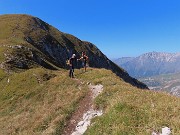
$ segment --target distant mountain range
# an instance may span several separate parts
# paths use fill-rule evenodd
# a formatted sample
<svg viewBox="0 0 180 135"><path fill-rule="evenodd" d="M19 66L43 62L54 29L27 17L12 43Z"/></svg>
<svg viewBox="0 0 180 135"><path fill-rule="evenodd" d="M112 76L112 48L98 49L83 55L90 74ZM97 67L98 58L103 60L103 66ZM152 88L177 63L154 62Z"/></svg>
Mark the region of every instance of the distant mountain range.
<svg viewBox="0 0 180 135"><path fill-rule="evenodd" d="M115 63L123 68L132 76L136 78L146 77L151 76L163 74L176 73L180 72L180 53L173 53L155 52L148 52L150 53L146 53L137 57L125 57L114 60Z"/></svg>

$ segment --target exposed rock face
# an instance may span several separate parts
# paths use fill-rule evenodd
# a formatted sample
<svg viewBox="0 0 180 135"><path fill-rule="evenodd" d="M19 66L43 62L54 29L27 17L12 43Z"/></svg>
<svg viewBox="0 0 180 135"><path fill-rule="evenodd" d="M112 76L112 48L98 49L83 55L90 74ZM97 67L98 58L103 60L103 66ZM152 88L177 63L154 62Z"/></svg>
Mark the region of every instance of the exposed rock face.
<svg viewBox="0 0 180 135"><path fill-rule="evenodd" d="M151 53L147 53L135 58L125 58L119 59L115 61L118 65L122 67L126 70L127 70L130 75L137 78L142 77L152 76L156 75L172 73L176 73L180 72L180 53L167 53L153 52L149 52Z"/></svg>
<svg viewBox="0 0 180 135"><path fill-rule="evenodd" d="M89 57L89 67L104 68L111 70L127 82L137 87L142 88L147 88L147 86L135 79L130 77L127 72L120 68L105 56L96 46L89 42L82 41L79 39L69 34L64 33L51 26L45 22L37 18L31 16L25 15L4 15L0 17L0 26L1 30L0 34L4 32L5 33L0 39L0 46L4 47L5 51L2 52L7 56L4 61L0 61L3 68L13 69L14 68L27 69L32 68L38 66L42 66L46 68L54 69L59 68L68 68L66 64L66 60L74 53L79 57L80 57L82 51L85 51ZM9 22L7 23L4 22Z"/></svg>

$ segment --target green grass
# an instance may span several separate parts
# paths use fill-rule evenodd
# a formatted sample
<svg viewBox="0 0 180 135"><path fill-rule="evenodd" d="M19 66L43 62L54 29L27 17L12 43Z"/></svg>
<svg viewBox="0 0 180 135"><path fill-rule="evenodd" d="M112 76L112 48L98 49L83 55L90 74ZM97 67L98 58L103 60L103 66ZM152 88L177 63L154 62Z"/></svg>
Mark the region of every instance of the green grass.
<svg viewBox="0 0 180 135"><path fill-rule="evenodd" d="M7 74L4 70L0 69L0 81L7 76Z"/></svg>
<svg viewBox="0 0 180 135"><path fill-rule="evenodd" d="M81 74L81 78L87 79L95 84L101 83L104 87L103 93L97 98L95 102L97 108L104 110L104 116L94 119L94 123L88 130L85 134L90 135L96 134L97 135L107 135L111 134L116 135L124 135L128 134L137 135L148 135L152 133L152 130L158 130L160 131L163 126L169 126L172 130L172 135L176 135L180 134L180 118L179 114L180 106L180 99L164 93L156 92L145 90L138 89L126 83L121 80L110 71L102 69L98 69L94 70L89 70L86 74Z"/></svg>
<svg viewBox="0 0 180 135"><path fill-rule="evenodd" d="M1 47L0 45L0 63L6 60L5 59L4 53L6 52L7 48L5 47Z"/></svg>
<svg viewBox="0 0 180 135"><path fill-rule="evenodd" d="M0 35L0 43L3 44L11 43L12 44L18 44L24 42L23 39L24 34L23 33L21 30L22 29L24 29L26 22L24 22L24 19L23 19L19 16L18 15L14 16L4 15L0 17L1 18L0 25L0 30L1 28ZM20 26L19 25L19 20L21 20L22 21L24 25Z"/></svg>
<svg viewBox="0 0 180 135"><path fill-rule="evenodd" d="M103 93L96 98L94 102L96 109L103 109L104 114L101 116L93 119L93 125L89 128L85 134L90 135L110 135L108 134L117 135L130 135L128 134L137 135L148 135L152 133L152 130L159 130L164 126L171 127L173 135L177 135L180 134L180 118L179 114L180 106L180 99L164 93L138 89L126 83L109 70L101 69L90 69L86 72L82 72L81 70L75 70L75 75L79 80L71 79L68 76L68 71L62 69L58 71L53 71L41 68L38 68L19 73L14 73L7 76L0 70L0 74L4 74L4 78L0 82L0 134L11 134L16 135L20 134L35 135L41 135L52 134L57 135L62 134L65 125L68 120L75 109L78 103L85 95L88 89L87 83L90 82L94 84L102 84L104 89ZM81 80L86 83L81 84ZM11 82L7 82L8 78ZM81 87L81 90L78 88Z"/></svg>
<svg viewBox="0 0 180 135"><path fill-rule="evenodd" d="M14 73L2 79L0 82L0 134L29 134L27 135L49 134L45 132L56 133L61 134L63 130L64 125L71 115L80 99L84 96L88 88L85 84L80 86L82 89L80 92L79 87L79 82L75 80L71 80L68 76L68 72L65 70L56 71L52 71L40 68L28 70L20 73ZM59 122L63 125L61 129L59 127ZM7 82L8 78L10 81L9 83Z"/></svg>

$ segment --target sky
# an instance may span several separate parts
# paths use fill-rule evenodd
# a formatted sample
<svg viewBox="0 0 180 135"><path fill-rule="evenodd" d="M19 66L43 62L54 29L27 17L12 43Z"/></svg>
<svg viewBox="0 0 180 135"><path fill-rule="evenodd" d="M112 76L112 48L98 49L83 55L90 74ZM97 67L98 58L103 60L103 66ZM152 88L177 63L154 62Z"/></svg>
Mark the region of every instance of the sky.
<svg viewBox="0 0 180 135"><path fill-rule="evenodd" d="M173 53L180 52L180 0L28 0L0 0L0 15L5 14L28 14L39 18L63 32L71 34L77 37L82 40L90 42L94 44L108 57L112 59L116 58L125 57L135 57L145 53L154 51L159 52L168 52Z"/></svg>

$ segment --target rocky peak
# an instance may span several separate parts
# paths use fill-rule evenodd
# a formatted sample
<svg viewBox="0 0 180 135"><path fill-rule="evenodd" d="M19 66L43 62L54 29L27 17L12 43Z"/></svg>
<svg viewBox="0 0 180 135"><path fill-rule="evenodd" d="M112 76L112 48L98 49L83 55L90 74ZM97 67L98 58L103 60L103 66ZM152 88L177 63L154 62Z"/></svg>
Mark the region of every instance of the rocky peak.
<svg viewBox="0 0 180 135"><path fill-rule="evenodd" d="M150 60L151 59L158 62L158 61L161 62L166 61L167 62L172 58L173 54L169 53L159 52L149 52L151 53L147 53L140 56L138 58L143 60L147 59L145 60L149 59Z"/></svg>
<svg viewBox="0 0 180 135"><path fill-rule="evenodd" d="M156 75L170 73L176 73L180 72L180 53L174 53L156 52L148 52L150 53L146 53L139 56L131 59L130 61L119 64L119 66L121 66L130 73L131 76L138 77L144 77ZM121 61L125 61L123 57L121 60Z"/></svg>

